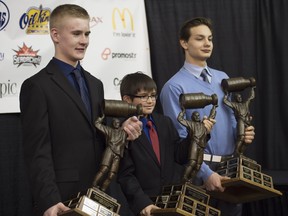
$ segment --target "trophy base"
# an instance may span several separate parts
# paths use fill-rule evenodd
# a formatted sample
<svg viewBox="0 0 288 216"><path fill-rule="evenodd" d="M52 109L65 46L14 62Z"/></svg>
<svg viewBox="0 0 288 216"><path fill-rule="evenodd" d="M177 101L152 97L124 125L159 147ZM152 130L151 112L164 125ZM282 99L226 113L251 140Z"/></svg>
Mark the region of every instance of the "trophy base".
<svg viewBox="0 0 288 216"><path fill-rule="evenodd" d="M159 209L153 210L153 216L155 215L156 216L220 216L220 211L216 209L209 209L211 210L207 213L208 212L197 211L196 209L195 213L190 213L185 210L178 208L170 208L168 209Z"/></svg>
<svg viewBox="0 0 288 216"><path fill-rule="evenodd" d="M80 209L76 208L73 209L69 210L59 214L57 215L64 216L89 216L91 215L84 212Z"/></svg>
<svg viewBox="0 0 288 216"><path fill-rule="evenodd" d="M158 216L166 215L171 216L220 216L221 212L219 210L212 207L208 205L210 196L206 192L206 191L201 188L194 185L188 182L177 185L170 185L162 187L162 194L156 197L150 197L154 202L156 206L160 207L162 209L153 210L152 214Z"/></svg>
<svg viewBox="0 0 288 216"><path fill-rule="evenodd" d="M226 188L224 192L217 192L213 191L207 192L212 196L218 199L233 203L242 203L254 201L268 198L281 195L283 194L279 191L274 189L272 177L268 175L261 172L261 166L255 161L251 159L244 156L239 156L227 160L220 163L218 168L216 172L220 175L232 178L227 180L222 181L222 186Z"/></svg>
<svg viewBox="0 0 288 216"><path fill-rule="evenodd" d="M81 216L79 215L88 216L119 216L120 204L118 204L116 199L113 198L96 188L89 188L86 194L87 195L80 196L80 192L76 198L69 200L63 203L71 209L60 214L58 215L65 216Z"/></svg>
<svg viewBox="0 0 288 216"><path fill-rule="evenodd" d="M240 178L231 178L233 179L225 180L222 182L222 186L226 188L224 192L215 192L213 191L209 192L210 195L218 199L233 203L241 203L250 202L282 195L283 194L279 191L272 188L267 187L246 179Z"/></svg>
<svg viewBox="0 0 288 216"><path fill-rule="evenodd" d="M163 216L161 215L170 216L192 216L192 214L185 211L179 208L172 208L168 209L161 209L153 210L153 215L158 216Z"/></svg>

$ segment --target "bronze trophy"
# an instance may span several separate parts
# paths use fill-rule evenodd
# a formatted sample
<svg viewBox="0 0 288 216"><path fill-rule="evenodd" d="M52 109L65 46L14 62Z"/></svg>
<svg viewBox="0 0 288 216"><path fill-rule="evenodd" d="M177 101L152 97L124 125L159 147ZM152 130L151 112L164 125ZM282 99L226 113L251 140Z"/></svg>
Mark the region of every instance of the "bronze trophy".
<svg viewBox="0 0 288 216"><path fill-rule="evenodd" d="M153 215L160 216L164 215L175 216L220 216L220 211L208 205L210 197L203 189L191 183L199 170L203 161L204 147L205 149L208 139L208 132L200 118L199 113L196 111L192 113L191 121L184 119L184 116L186 109L201 108L211 104L213 105L208 118L215 118L216 114L216 108L218 103L218 99L216 94L209 96L202 93L192 93L190 94L181 94L179 99L182 110L177 117L178 121L187 128L190 142L188 157L188 162L183 177L183 181L177 185L170 185L162 187L162 195L155 197L151 197L155 204L155 205L161 208L153 211Z"/></svg>
<svg viewBox="0 0 288 216"><path fill-rule="evenodd" d="M261 172L261 165L257 164L257 162L243 155L247 146L244 139L244 134L245 128L251 125L251 118L249 108L250 102L254 99L255 95L256 82L253 77L246 79L242 77L236 77L238 78L223 79L221 84L225 95L223 101L227 106L233 110L237 123L237 137L235 149L233 157L221 162L216 172L220 175L227 176L232 179L222 181L223 187L227 187L224 192L209 192L209 194L219 199L234 203L241 203L259 200L283 194L279 191L274 189L273 184L272 177ZM242 96L239 92L243 93L244 90L250 90L250 94L245 101L242 100ZM234 93L235 101L228 100L228 96L230 93Z"/></svg>
<svg viewBox="0 0 288 216"><path fill-rule="evenodd" d="M95 124L96 129L105 136L106 142L106 148L102 156L102 159L99 170L96 174L91 188L88 189L86 194L78 194L78 196L63 203L72 209L61 214L67 216L87 215L100 216L115 216L119 215L120 205L117 200L105 193L105 191L108 187L118 171L120 160L123 156L124 150L128 143L127 139L127 135L124 129L120 128L120 121L117 117L129 117L135 115L137 116L142 115L142 106L138 105L136 106L123 101L113 100L104 100L102 106L102 116L96 119ZM114 117L112 121L112 127L103 124L103 120L105 116L109 116Z"/></svg>

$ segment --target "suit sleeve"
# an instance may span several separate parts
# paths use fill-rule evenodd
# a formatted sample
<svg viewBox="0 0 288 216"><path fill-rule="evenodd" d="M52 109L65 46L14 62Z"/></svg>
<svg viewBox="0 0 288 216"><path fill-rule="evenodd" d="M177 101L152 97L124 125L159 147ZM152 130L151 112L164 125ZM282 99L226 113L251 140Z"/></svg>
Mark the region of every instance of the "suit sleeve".
<svg viewBox="0 0 288 216"><path fill-rule="evenodd" d="M23 130L23 142L24 154L28 169L34 202L38 209L43 212L50 207L61 201L59 192L55 182L55 173L53 168L54 166L51 153L51 145L47 105L44 94L40 86L38 86L36 82L32 82L28 79L23 84L21 88L20 99L21 118Z"/></svg>
<svg viewBox="0 0 288 216"><path fill-rule="evenodd" d="M145 194L140 185L137 179L134 174L135 168L128 149L125 149L124 156L121 162L118 178L118 182L120 183L122 190L125 195L131 209L135 215L138 215L142 209L151 204L153 204L152 200L151 200L147 194Z"/></svg>
<svg viewBox="0 0 288 216"><path fill-rule="evenodd" d="M186 138L180 138L176 129L170 117L166 117L167 119L167 123L165 124L169 129L169 133L174 144L174 152L175 162L176 162L182 165L186 163L187 163L188 153L190 143L188 135L187 136ZM184 118L183 121L185 121Z"/></svg>

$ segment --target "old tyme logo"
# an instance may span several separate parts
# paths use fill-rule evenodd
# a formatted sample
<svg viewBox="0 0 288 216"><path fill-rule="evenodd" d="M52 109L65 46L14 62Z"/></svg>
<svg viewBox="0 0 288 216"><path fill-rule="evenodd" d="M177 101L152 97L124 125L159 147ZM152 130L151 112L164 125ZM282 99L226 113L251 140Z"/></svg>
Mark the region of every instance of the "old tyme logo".
<svg viewBox="0 0 288 216"><path fill-rule="evenodd" d="M49 8L43 8L43 6L41 4L38 8L36 7L32 7L28 9L26 13L25 13L20 17L19 24L21 29L25 29L26 27L26 33L29 34L48 34L49 32L49 25L48 27L49 22L49 18L51 13L51 9Z"/></svg>
<svg viewBox="0 0 288 216"><path fill-rule="evenodd" d="M7 25L10 19L10 13L8 8L6 4L2 1L0 1L0 31L2 31Z"/></svg>
<svg viewBox="0 0 288 216"><path fill-rule="evenodd" d="M36 65L39 65L41 61L41 56L38 55L39 50L35 51L31 48L33 47L27 47L25 43L23 43L23 47L19 47L18 45L19 50L18 51L13 49L16 53L17 54L13 56L13 63L14 65L18 65L18 67L22 65L33 65L36 67L37 67Z"/></svg>

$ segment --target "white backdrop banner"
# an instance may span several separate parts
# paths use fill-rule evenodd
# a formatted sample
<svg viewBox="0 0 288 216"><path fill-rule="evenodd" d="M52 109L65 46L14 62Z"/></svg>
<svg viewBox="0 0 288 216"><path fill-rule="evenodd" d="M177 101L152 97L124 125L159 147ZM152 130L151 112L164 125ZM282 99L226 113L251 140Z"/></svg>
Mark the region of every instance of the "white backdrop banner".
<svg viewBox="0 0 288 216"><path fill-rule="evenodd" d="M20 112L19 105L19 96L21 85L25 79L33 75L45 67L52 58L54 54L54 47L49 35L49 17L52 10L57 6L64 3L77 4L83 6L88 12L91 18L90 23L91 32L90 37L90 43L85 57L81 63L84 68L103 82L106 99L120 99L120 95L119 86L124 75L131 72L142 71L151 77L150 54L144 0L53 0L27 0L23 1L15 0L0 0L0 109L0 113L9 113Z"/></svg>

